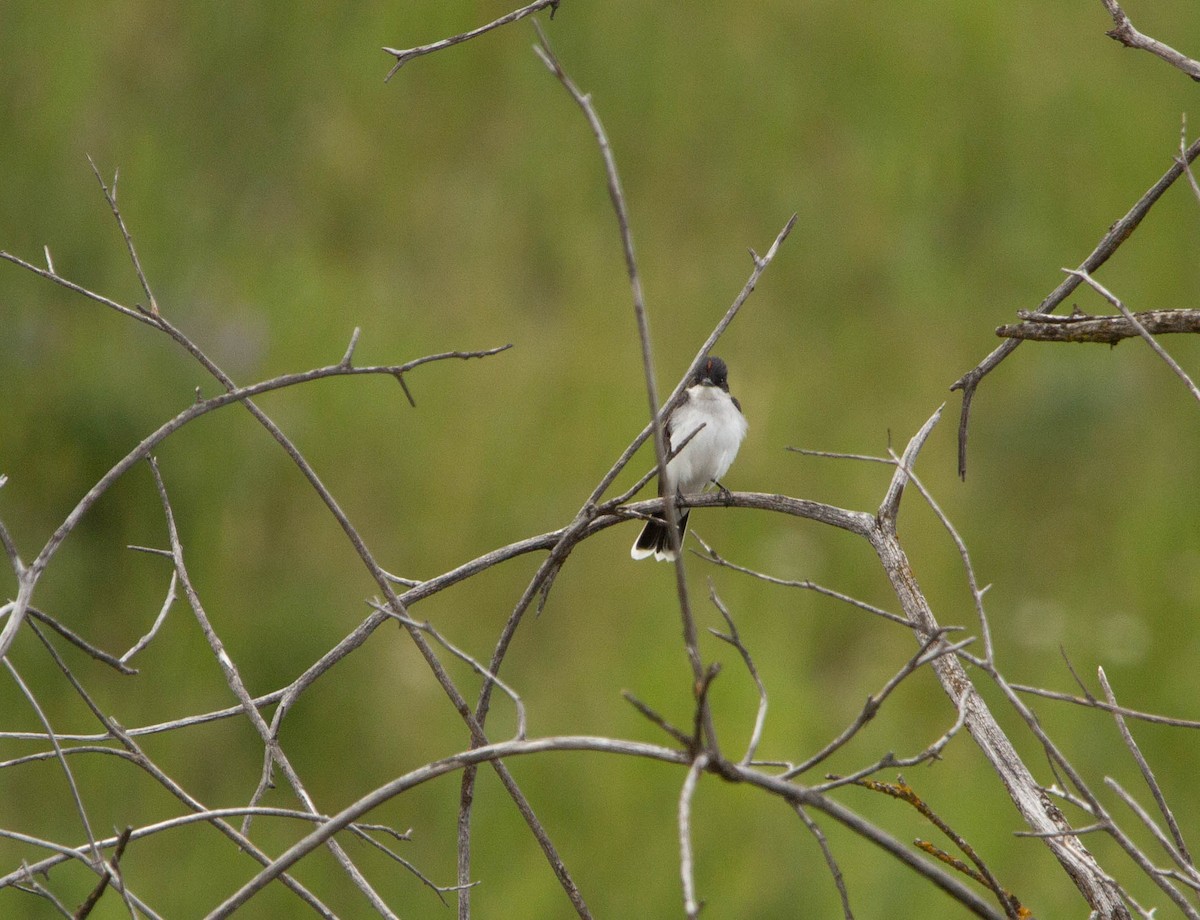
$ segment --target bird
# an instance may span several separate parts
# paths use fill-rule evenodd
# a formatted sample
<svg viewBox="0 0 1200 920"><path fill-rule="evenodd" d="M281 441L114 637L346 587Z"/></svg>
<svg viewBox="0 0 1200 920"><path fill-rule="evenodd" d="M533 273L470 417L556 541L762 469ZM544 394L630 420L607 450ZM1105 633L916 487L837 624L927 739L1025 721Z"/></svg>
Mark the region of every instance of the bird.
<svg viewBox="0 0 1200 920"><path fill-rule="evenodd" d="M667 463L659 484L659 495L665 495L672 491L677 496L704 491L711 483L724 490L719 480L729 469L748 430L748 425L737 399L730 395L727 364L719 357L707 355L690 378L683 401L671 413L666 422L665 431L668 457L677 445L683 445ZM664 515L658 514L647 520L631 551L632 559L639 560L652 556L659 561L673 561L677 556L672 548L668 523ZM686 532L688 509L680 509L678 515L680 540Z"/></svg>

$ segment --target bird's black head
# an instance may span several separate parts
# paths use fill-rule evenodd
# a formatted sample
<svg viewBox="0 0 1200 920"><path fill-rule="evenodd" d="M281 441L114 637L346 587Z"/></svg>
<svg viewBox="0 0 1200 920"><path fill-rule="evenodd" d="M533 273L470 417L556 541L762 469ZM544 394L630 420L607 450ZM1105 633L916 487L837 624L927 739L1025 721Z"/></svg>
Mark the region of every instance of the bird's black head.
<svg viewBox="0 0 1200 920"><path fill-rule="evenodd" d="M729 388L728 381L728 372L726 364L720 357L708 356L702 362L692 377L691 385L707 385L716 386L728 392Z"/></svg>

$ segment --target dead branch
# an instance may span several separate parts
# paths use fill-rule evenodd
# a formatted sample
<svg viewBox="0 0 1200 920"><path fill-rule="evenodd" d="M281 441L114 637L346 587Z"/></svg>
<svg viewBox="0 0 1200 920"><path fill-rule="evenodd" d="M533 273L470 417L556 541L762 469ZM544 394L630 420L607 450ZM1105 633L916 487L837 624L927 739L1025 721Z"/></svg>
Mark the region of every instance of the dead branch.
<svg viewBox="0 0 1200 920"><path fill-rule="evenodd" d="M552 20L561 0L535 0L535 2L507 14L481 27L428 44L407 49L382 48L383 52L396 58L396 63L388 72L384 81L390 81L404 64L415 58L446 49L462 42L470 40L502 26L507 25L548 7L551 11Z"/></svg>
<svg viewBox="0 0 1200 920"><path fill-rule="evenodd" d="M996 332L998 337L1049 342L1095 343L1113 345L1125 339L1141 335L1137 326L1123 315L1098 316L1075 312L1069 315L1042 314L1024 310L1017 313L1023 322L998 326ZM1200 333L1200 310L1178 309L1134 312L1135 322L1152 335L1175 333Z"/></svg>
<svg viewBox="0 0 1200 920"><path fill-rule="evenodd" d="M1126 47L1140 49L1155 55L1183 72L1196 81L1200 81L1200 62L1188 57L1162 42L1157 40L1138 31L1115 0L1102 0L1113 19L1114 27L1105 33Z"/></svg>
<svg viewBox="0 0 1200 920"><path fill-rule="evenodd" d="M1130 236L1160 198L1200 154L1200 139L1191 144L1154 185L1139 198L1126 214L1114 223L1079 267L1080 272L1092 273L1105 263ZM1017 348L1021 339L1008 339L973 368L951 385L951 391L962 390L962 398L958 443L958 470L960 478L965 478L968 430L972 401L980 382ZM1033 313L1051 313L1083 282L1080 276L1070 275L1049 293Z"/></svg>

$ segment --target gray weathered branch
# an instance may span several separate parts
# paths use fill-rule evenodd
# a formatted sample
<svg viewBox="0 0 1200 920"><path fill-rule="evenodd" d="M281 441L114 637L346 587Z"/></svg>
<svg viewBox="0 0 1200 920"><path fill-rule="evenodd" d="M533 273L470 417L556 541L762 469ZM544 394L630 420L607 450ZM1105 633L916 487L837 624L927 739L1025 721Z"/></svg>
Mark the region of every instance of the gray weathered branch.
<svg viewBox="0 0 1200 920"><path fill-rule="evenodd" d="M1017 312L1022 322L998 326L996 335L1005 338L1052 342L1098 343L1113 345L1126 338L1138 337L1140 333L1135 323L1121 315L1091 315L1078 312L1065 316L1021 310ZM1132 314L1146 331L1154 335L1170 333L1200 333L1200 309L1176 309L1137 312Z"/></svg>

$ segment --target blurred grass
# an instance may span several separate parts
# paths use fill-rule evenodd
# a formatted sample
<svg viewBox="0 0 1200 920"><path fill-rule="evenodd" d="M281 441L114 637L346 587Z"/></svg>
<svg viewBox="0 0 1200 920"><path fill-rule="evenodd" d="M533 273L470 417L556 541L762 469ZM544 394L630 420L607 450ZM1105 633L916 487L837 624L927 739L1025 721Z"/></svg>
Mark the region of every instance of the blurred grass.
<svg viewBox="0 0 1200 920"><path fill-rule="evenodd" d="M966 538L988 596L1001 663L1011 679L1071 690L1059 646L1086 676L1103 664L1126 704L1196 717L1196 406L1145 348L1023 348L984 384L975 403L968 481L954 477L955 379L994 346L993 327L1037 303L1168 166L1195 89L1180 73L1108 40L1102 5L827 3L649 5L617 0L600 6L566 2L546 30L572 76L594 99L619 161L650 309L660 387L669 387L748 275L748 245L762 251L794 210L800 223L721 345L752 430L727 484L872 509L886 484L885 469L785 454L784 445L878 453L902 444L944 399L949 403L919 470ZM128 304L142 297L84 155L111 177L162 309L241 383L337 360L357 325L363 364L514 342L516 349L488 361L428 366L409 375L415 410L390 380L331 380L260 401L302 448L388 569L426 578L499 545L564 524L645 419L646 409L628 287L595 145L577 111L531 52L527 23L408 65L386 86L383 45L410 46L473 27L509 9L496 2L358 6L335 14L318 4L5 3L0 8L0 247L37 262L47 244L61 273ZM295 470L246 414L229 409L175 435L159 452L200 596L255 693L281 686L361 620L372 589L337 527ZM87 488L141 437L213 384L151 332L7 265L0 266L0 471L8 474L0 515L30 558ZM625 687L686 725L689 678L667 569L628 563L632 526L607 532L576 551L540 620L527 622L504 668L529 703L532 732L584 731L660 740L618 697ZM760 585L695 563L691 579L704 625L720 625L702 601L710 574L756 655L773 697L763 757L798 758L830 739L912 652L911 639L827 600ZM680 776L662 767L576 754L513 764L598 916L679 912L674 810ZM333 810L385 779L466 745L464 732L416 654L386 628L297 705L282 736L321 805ZM809 836L779 804L706 780L697 803L697 849L706 916L832 916L837 896ZM128 648L156 614L170 574L163 562L122 548L166 541L148 470L138 469L96 506L39 585L37 604L112 649ZM965 737L938 766L908 777L1040 916L1079 911L1079 902L1040 844L1010 837L1018 818ZM893 606L868 549L813 525L740 512L695 514L694 526L730 559ZM115 680L75 655L70 664L122 724L138 725L232 702L182 603L132 680ZM1136 309L1193 306L1200 276L1193 250L1200 206L1180 183L1103 271L1102 280ZM563 916L566 903L495 781L481 773L475 867L477 915ZM169 917L194 914L250 871L224 844L181 831L126 855L130 881ZM247 728L223 724L146 745L208 803L241 803L252 791L259 754ZM536 563L526 558L491 572L413 611L483 658ZM829 769L843 771L927 744L953 721L932 679L916 679ZM897 896L917 915L945 913L945 900L837 828L828 828L860 918L890 916ZM919 577L944 623L974 623L957 557L947 537L911 495L902 528ZM454 779L392 803L386 818L417 833L403 852L439 882L453 881ZM68 840L80 836L59 777L28 766L0 776L3 825ZM122 764L76 761L98 830L173 813L175 807ZM1111 773L1136 784L1108 721L1045 704L1037 708L1095 783ZM1143 727L1138 734L1186 828L1199 817L1189 786L1196 746L1181 734ZM60 730L93 730L88 715L27 637L12 656ZM713 701L728 745L744 745L756 698L728 648L706 638L705 653L726 663ZM1186 51L1200 13L1179 1L1129 11L1140 28ZM356 850L404 915L440 911L429 891ZM899 805L853 789L841 796L904 839L932 832ZM347 916L363 910L322 856L300 875ZM6 728L34 721L12 689L3 698ZM51 876L77 902L93 882L70 869ZM249 917L295 910L286 894L252 902ZM0 910L41 917L32 898L6 890ZM1166 344L1191 369L1200 345L1177 337ZM258 822L278 850L296 829ZM1041 756L994 701L1034 765ZM497 736L512 725L504 703L494 713ZM5 867L30 854L0 843Z"/></svg>

